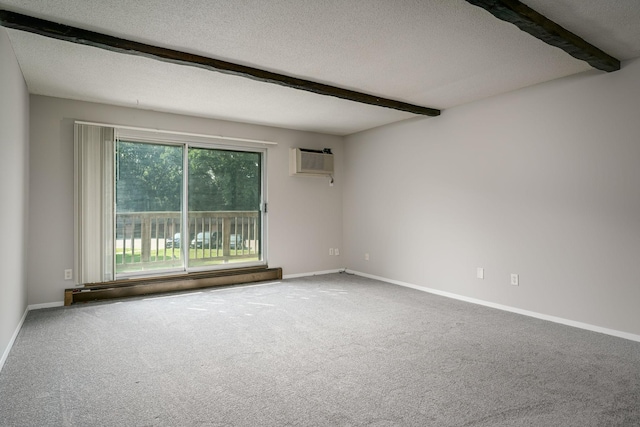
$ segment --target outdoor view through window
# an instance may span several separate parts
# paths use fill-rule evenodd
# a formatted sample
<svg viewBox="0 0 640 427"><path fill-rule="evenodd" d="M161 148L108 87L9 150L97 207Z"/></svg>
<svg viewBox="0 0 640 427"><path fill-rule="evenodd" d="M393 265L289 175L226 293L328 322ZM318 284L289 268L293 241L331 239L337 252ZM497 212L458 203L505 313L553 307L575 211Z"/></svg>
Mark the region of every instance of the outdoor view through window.
<svg viewBox="0 0 640 427"><path fill-rule="evenodd" d="M178 270L218 268L230 263L262 262L262 152L238 151L179 145L124 141L118 141L116 145L115 188L115 265L116 275L124 276L146 271Z"/></svg>

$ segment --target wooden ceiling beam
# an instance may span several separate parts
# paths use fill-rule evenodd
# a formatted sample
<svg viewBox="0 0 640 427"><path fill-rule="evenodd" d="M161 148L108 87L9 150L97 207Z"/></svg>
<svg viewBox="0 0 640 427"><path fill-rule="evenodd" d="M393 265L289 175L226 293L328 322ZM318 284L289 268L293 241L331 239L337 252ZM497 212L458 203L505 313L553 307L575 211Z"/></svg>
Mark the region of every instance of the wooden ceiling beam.
<svg viewBox="0 0 640 427"><path fill-rule="evenodd" d="M208 70L252 79L261 82L276 84L286 87L371 105L389 108L419 115L434 116L440 115L440 110L411 104L298 78L211 58L128 40L53 22L5 10L0 10L0 25L4 27L28 32L56 39L103 49L115 52L150 58L170 63L196 67Z"/></svg>
<svg viewBox="0 0 640 427"><path fill-rule="evenodd" d="M486 10L496 17L517 26L517 27L550 45L560 48L575 58L585 61L597 69L609 72L620 70L620 61L587 42L581 38L517 0L465 0L469 3L482 8Z"/></svg>

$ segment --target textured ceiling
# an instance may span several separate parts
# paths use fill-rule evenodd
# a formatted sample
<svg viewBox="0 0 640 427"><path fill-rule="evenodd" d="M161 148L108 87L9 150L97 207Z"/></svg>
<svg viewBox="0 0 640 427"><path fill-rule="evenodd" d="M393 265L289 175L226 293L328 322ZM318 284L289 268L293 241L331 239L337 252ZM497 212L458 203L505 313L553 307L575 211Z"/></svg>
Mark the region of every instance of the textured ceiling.
<svg viewBox="0 0 640 427"><path fill-rule="evenodd" d="M588 65L461 0L321 0L243 0L229 1L196 0L177 2L173 0L103 1L69 0L0 0L0 8L128 39L212 57L423 106L443 109L590 69ZM13 30L7 31L31 93L163 111L343 135L410 118L413 114L322 96L237 77L63 42ZM640 56L640 2L636 0L560 0L554 1L532 0L524 2L622 61Z"/></svg>

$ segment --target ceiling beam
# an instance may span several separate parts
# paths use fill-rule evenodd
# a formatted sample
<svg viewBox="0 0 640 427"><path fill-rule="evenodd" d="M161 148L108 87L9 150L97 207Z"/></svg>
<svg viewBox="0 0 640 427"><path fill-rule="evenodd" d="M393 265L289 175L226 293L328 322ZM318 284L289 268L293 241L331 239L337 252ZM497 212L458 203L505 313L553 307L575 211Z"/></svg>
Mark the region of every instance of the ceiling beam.
<svg viewBox="0 0 640 427"><path fill-rule="evenodd" d="M545 42L550 45L560 48L575 58L585 61L597 69L609 72L620 70L620 61L587 42L581 38L517 0L465 0L471 4L485 9L497 18L513 24L522 30Z"/></svg>
<svg viewBox="0 0 640 427"><path fill-rule="evenodd" d="M277 84L286 87L371 105L389 108L419 115L434 116L440 115L440 110L411 104L298 78L211 58L128 40L53 22L5 10L0 10L0 25L9 28L28 32L60 40L99 48L115 52L150 58L170 63L196 67L208 70L247 78L262 82Z"/></svg>

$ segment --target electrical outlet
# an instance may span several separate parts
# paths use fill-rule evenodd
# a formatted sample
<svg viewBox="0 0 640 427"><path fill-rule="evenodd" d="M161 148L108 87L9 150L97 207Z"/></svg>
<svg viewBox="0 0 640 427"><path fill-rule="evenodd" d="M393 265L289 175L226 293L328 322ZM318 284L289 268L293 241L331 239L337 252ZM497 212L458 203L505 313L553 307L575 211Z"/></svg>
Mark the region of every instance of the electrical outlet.
<svg viewBox="0 0 640 427"><path fill-rule="evenodd" d="M480 267L478 267L477 270L477 278L480 279L484 279L484 268Z"/></svg>
<svg viewBox="0 0 640 427"><path fill-rule="evenodd" d="M511 277L511 285L516 286L520 285L519 284L519 275L517 274L513 274L512 272Z"/></svg>
<svg viewBox="0 0 640 427"><path fill-rule="evenodd" d="M334 251L335 256L339 256L340 255L339 248L335 248Z"/></svg>
<svg viewBox="0 0 640 427"><path fill-rule="evenodd" d="M73 278L73 270L71 269L65 269L64 272L64 280L72 280Z"/></svg>
<svg viewBox="0 0 640 427"><path fill-rule="evenodd" d="M364 257L365 261L369 261L369 253L365 253Z"/></svg>
<svg viewBox="0 0 640 427"><path fill-rule="evenodd" d="M329 255L332 256L334 255L334 250L333 248L329 248Z"/></svg>

